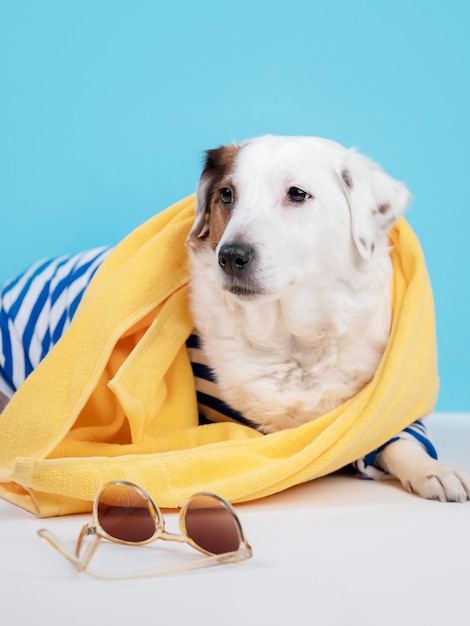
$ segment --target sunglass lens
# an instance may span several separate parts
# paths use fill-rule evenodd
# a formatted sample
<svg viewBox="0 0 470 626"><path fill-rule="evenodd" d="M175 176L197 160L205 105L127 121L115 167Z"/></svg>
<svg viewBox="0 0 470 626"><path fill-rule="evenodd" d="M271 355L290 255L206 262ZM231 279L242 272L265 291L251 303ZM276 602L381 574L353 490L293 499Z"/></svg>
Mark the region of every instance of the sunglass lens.
<svg viewBox="0 0 470 626"><path fill-rule="evenodd" d="M123 541L134 543L138 543L146 541L154 535L156 527L154 517L149 506L149 502L135 489L128 485L118 483L107 485L100 494L97 511L99 522L104 531L110 536Z"/></svg>
<svg viewBox="0 0 470 626"><path fill-rule="evenodd" d="M205 551L212 554L221 554L238 550L240 543L240 534L235 517L232 513L223 503L211 495L200 494L193 497L187 507L185 515L185 524L187 533L194 543Z"/></svg>

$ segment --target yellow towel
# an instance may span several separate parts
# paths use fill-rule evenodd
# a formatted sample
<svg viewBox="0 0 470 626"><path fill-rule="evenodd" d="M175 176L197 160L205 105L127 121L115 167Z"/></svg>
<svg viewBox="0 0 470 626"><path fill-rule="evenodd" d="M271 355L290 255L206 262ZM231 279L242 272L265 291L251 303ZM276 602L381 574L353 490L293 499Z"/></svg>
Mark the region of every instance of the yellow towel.
<svg viewBox="0 0 470 626"><path fill-rule="evenodd" d="M149 491L161 507L179 507L190 494L202 489L213 490L234 503L259 498L335 471L381 445L410 423L432 412L438 387L433 304L430 284L419 243L406 221L402 218L391 233L393 266L393 321L389 343L374 379L358 394L337 409L306 425L264 436L252 428L232 423L198 424L193 377L184 343L193 326L187 303L188 263L184 243L194 216L194 197L190 196L151 219L125 238L113 251L93 279L71 325L60 341L20 388L0 418L0 496L42 517L89 511L97 489L108 480L122 478L136 482Z"/></svg>

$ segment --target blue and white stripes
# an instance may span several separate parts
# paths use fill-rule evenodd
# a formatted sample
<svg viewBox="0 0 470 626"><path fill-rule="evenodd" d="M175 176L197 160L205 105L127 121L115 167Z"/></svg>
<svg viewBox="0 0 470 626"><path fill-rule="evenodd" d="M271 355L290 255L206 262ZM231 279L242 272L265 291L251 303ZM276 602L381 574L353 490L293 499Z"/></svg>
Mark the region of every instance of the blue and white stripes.
<svg viewBox="0 0 470 626"><path fill-rule="evenodd" d="M432 441L428 430L422 420L417 420L399 433L399 434L388 441L376 450L374 450L357 461L352 464L361 478L368 479L381 479L389 475L377 464L377 455L387 446L398 440L404 439L416 441L421 444L426 451L432 458L437 459L438 457L436 449Z"/></svg>
<svg viewBox="0 0 470 626"><path fill-rule="evenodd" d="M0 291L0 392L10 398L34 369L58 341L70 324L85 291L93 276L112 248L102 247L82 253L40 261L23 273L5 284ZM200 422L234 421L251 426L249 421L222 400L219 393L216 377L207 364L197 334L192 333L186 342L194 374ZM434 458L438 457L425 425L421 420L417 420L377 450L373 451L353 464L359 476L368 479L378 479L388 477L377 463L377 455L388 445L399 439L410 439L418 442Z"/></svg>
<svg viewBox="0 0 470 626"><path fill-rule="evenodd" d="M244 424L244 425L253 426L243 415L224 402L220 397L217 381L215 375L209 366L205 357L205 353L201 348L199 337L194 333L187 339L186 344L194 376L198 406L200 423L209 423L225 421L232 421Z"/></svg>
<svg viewBox="0 0 470 626"><path fill-rule="evenodd" d="M7 282L2 288L0 294L0 390L10 398L12 395L60 338L73 317L83 294L92 277L112 248L103 247L82 253L39 261L22 274Z"/></svg>

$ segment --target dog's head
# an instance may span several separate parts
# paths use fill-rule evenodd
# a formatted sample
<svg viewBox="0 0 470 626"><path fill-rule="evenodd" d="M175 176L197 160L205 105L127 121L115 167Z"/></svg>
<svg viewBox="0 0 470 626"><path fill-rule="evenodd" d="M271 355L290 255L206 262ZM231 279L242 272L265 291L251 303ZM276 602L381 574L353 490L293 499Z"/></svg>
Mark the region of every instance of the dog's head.
<svg viewBox="0 0 470 626"><path fill-rule="evenodd" d="M350 265L363 270L388 253L388 232L405 209L410 197L405 185L393 179L367 158L328 140L311 137L287 137L265 136L237 145L224 146L207 152L205 166L197 189L196 218L187 239L190 250L196 255L203 251L212 255L214 269L223 288L242 298L283 293L291 286L314 280L321 281L339 280Z"/></svg>

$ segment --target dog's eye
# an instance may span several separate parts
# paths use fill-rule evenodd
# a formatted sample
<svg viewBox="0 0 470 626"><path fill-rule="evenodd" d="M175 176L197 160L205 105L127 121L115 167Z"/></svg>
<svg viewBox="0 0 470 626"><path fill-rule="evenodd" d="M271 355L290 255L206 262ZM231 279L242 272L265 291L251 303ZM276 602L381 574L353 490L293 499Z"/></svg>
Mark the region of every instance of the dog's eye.
<svg viewBox="0 0 470 626"><path fill-rule="evenodd" d="M232 190L229 188L223 188L219 190L220 198L220 199L224 205L228 205L232 203L234 199Z"/></svg>
<svg viewBox="0 0 470 626"><path fill-rule="evenodd" d="M290 201L295 203L299 203L303 202L311 197L308 193L301 189L297 187L291 187L288 191L287 195Z"/></svg>

